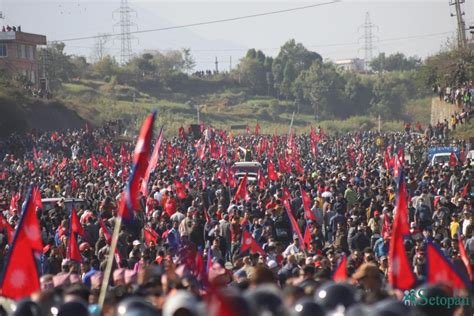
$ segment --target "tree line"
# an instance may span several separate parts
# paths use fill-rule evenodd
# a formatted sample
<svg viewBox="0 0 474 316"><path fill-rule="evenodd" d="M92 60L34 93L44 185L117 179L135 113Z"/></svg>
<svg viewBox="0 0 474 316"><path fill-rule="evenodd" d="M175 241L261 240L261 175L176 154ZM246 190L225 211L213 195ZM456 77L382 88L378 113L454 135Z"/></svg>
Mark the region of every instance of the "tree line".
<svg viewBox="0 0 474 316"><path fill-rule="evenodd" d="M189 86L190 81L225 81L227 88L243 90L249 95L262 96L293 102L297 111L311 114L318 118L346 118L353 115L380 115L384 118L391 119L400 118L407 100L428 96L433 85L448 86L460 86L471 78L474 73L474 52L468 51L446 50L422 60L414 56L408 57L401 53L388 55L381 53L370 62L370 72L362 73L341 70L334 63L324 60L320 54L309 50L302 44L292 39L282 45L276 57L266 56L262 51L250 48L231 73L222 73L211 78L196 78L191 75L195 65L190 49L174 50L163 52L155 51L135 56L126 65L121 65L112 57L108 55L101 56L92 64L84 57L68 55L64 52L65 45L61 42L49 45L39 53L41 65L45 61L47 75L52 89L59 89L62 82L67 82L78 78L111 81L138 87L144 83L157 89L179 90Z"/></svg>

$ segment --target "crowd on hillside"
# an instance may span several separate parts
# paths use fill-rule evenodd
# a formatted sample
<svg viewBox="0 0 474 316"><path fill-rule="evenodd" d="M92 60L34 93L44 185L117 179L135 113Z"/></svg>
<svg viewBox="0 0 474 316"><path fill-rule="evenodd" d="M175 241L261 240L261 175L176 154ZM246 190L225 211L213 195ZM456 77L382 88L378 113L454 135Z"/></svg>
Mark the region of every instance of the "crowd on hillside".
<svg viewBox="0 0 474 316"><path fill-rule="evenodd" d="M466 109L470 109L472 102L472 94L473 86L472 82L468 82L463 85L459 87L442 87L439 85L434 85L433 90L439 97L439 101L444 101L448 103L455 104Z"/></svg>
<svg viewBox="0 0 474 316"><path fill-rule="evenodd" d="M130 315L362 315L451 315L472 314L471 304L460 306L430 305L406 306L406 293L392 288L388 283L388 258L399 185L397 174L403 174L408 200L408 222L410 230L403 242L416 280L413 289L423 288L424 297L473 296L469 289L452 291L448 284L437 284L427 279L427 242L433 242L452 263L459 274L465 276L468 272L460 257L462 244L472 266L474 259L474 203L471 189L473 162L465 158L471 146L463 142L454 143L462 152L461 159L445 165L428 165L427 148L440 142L432 131L425 134L358 132L329 136L319 127L310 133L287 136L248 134L236 135L204 125L202 136L196 140L191 130L180 129L179 135L168 137L162 142L157 166L151 177L133 221L121 225L110 286L102 311L97 305L121 193L129 176L134 142L122 137L117 124L108 123L98 128L41 133L15 134L0 142L0 210L7 223L0 220L0 266L5 269L10 242L8 230L17 226L31 184L37 187L45 204L35 210L40 223L44 250L37 258L41 279L41 291L16 303L3 299L0 315ZM76 211L85 232L78 239L81 260L69 260L71 210L68 204L71 198L80 199ZM231 164L241 160L261 162L262 167L257 178L238 178L232 171ZM61 198L47 210L46 198ZM240 196L243 180L248 181L244 195Z"/></svg>

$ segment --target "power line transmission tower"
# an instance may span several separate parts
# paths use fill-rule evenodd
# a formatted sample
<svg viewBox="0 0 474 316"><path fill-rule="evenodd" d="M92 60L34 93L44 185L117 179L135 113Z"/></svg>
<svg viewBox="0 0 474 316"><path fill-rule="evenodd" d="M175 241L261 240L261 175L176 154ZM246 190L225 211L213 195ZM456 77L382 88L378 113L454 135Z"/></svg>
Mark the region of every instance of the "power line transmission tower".
<svg viewBox="0 0 474 316"><path fill-rule="evenodd" d="M373 29L377 29L378 31L378 26L377 26L371 22L370 16L369 12L366 12L365 18L365 22L363 25L359 26L359 31L362 27L364 34L360 39L358 40L363 39L364 43L362 49L364 50L365 56L364 58L365 68L367 70L369 64L372 59L373 55L373 50L376 48L373 43L375 38L376 38L373 34Z"/></svg>
<svg viewBox="0 0 474 316"><path fill-rule="evenodd" d="M136 24L132 22L131 17L131 13L137 13L129 7L127 0L121 0L121 4L119 9L114 12L114 13L118 12L120 15L120 20L115 26L120 26L120 40L121 44L120 55L120 63L125 64L129 61L132 54L132 40L133 36L131 34L131 28L136 26Z"/></svg>
<svg viewBox="0 0 474 316"><path fill-rule="evenodd" d="M461 5L466 1L464 0L450 0L449 6L455 6L456 14L451 14L452 17L455 16L457 17L457 29L458 49L462 49L466 47L466 37L465 28L466 30L465 23L463 17L464 13L461 9Z"/></svg>

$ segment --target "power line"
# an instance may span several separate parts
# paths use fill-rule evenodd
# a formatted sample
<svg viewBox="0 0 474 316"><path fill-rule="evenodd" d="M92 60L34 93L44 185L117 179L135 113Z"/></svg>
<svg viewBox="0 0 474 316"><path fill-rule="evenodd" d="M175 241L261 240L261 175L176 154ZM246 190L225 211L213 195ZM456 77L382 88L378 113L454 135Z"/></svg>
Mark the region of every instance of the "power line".
<svg viewBox="0 0 474 316"><path fill-rule="evenodd" d="M340 2L342 0L333 0L333 1L315 4L285 9L254 14L236 17L223 19L213 20L207 21L174 26L159 28L136 31L130 32L130 34L137 34L155 32L176 29L205 25L234 21L253 18L258 17L272 15L301 10L333 4ZM53 42L61 42L76 41L81 40L94 39L98 37L98 34L93 36L88 36L56 40ZM119 33L112 33L104 35L108 36L116 36L121 34Z"/></svg>

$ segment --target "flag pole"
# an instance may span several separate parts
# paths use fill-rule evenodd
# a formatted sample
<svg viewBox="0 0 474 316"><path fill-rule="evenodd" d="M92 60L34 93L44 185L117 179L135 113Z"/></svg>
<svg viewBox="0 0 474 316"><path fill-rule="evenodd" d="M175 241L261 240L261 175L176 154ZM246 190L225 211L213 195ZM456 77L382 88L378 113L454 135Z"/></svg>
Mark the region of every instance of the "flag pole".
<svg viewBox="0 0 474 316"><path fill-rule="evenodd" d="M108 287L114 259L114 256L118 240L118 236L119 234L122 221L122 216L117 216L115 220L115 224L113 234L111 239L111 243L108 255L106 267L104 274L104 277L100 292L98 303L100 309L102 312L106 294Z"/></svg>
<svg viewBox="0 0 474 316"><path fill-rule="evenodd" d="M295 113L295 111L293 111L293 112L289 128L288 136L288 138L291 133L291 130L293 125Z"/></svg>

